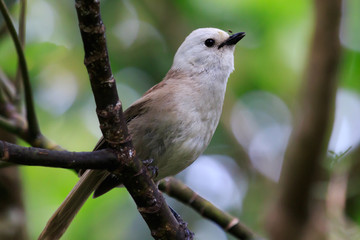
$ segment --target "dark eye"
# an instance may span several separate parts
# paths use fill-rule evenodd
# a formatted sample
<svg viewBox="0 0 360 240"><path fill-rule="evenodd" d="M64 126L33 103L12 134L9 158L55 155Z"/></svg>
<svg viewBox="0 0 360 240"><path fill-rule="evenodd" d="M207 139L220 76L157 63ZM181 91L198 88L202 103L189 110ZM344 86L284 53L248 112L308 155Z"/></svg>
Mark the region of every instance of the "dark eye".
<svg viewBox="0 0 360 240"><path fill-rule="evenodd" d="M215 44L215 40L210 38L210 39L205 40L205 42L204 42L207 47L211 47Z"/></svg>

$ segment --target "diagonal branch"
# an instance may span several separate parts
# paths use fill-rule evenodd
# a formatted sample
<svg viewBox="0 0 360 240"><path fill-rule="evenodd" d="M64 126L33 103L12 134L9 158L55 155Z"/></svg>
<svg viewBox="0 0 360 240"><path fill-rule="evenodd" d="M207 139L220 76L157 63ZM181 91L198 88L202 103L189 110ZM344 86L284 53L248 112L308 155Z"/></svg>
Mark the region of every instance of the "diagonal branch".
<svg viewBox="0 0 360 240"><path fill-rule="evenodd" d="M76 7L80 29L85 51L85 58L84 62L87 68L97 108L97 112L102 132L105 139L117 152L120 155L126 156L122 166L122 174L123 183L136 203L139 211L151 230L152 234L155 238L163 238L165 237L173 239L184 238L181 233L180 226L170 211L163 197L150 177L142 163L135 156L135 151L128 132L126 122L123 116L122 106L118 97L115 80L112 74L108 56L105 34L105 28L102 22L100 12L100 5L99 1L93 0L76 0Z"/></svg>
<svg viewBox="0 0 360 240"><path fill-rule="evenodd" d="M168 195L190 206L195 210L202 216L212 221L217 224L227 232L231 234L237 238L243 240L252 240L257 239L254 234L249 228L245 226L236 218L227 213L222 211L205 199L200 196L180 181L172 177L167 177L169 178L164 179L159 182L159 189L164 192Z"/></svg>
<svg viewBox="0 0 360 240"><path fill-rule="evenodd" d="M93 152L73 152L50 150L40 148L24 147L2 141L0 141L0 161L31 166L40 166L73 169L112 169L118 167L119 162L117 161L117 157L112 150L105 149Z"/></svg>
<svg viewBox="0 0 360 240"><path fill-rule="evenodd" d="M0 10L5 20L6 24L14 43L19 60L19 65L21 70L24 87L25 96L26 110L26 117L28 122L29 128L29 134L31 139L36 139L41 136L40 130L36 116L35 111L29 75L25 58L23 50L21 44L20 40L16 32L14 25L12 21L8 10L4 2L4 0L0 0Z"/></svg>
<svg viewBox="0 0 360 240"><path fill-rule="evenodd" d="M18 34L21 45L24 49L25 43L25 39L26 21L26 14L27 0L20 0L20 4L19 23L19 31L18 29L19 34ZM20 69L18 65L16 75L14 82L15 88L17 91L16 97L19 98L15 100L20 100L19 97L20 92L21 88L21 67Z"/></svg>
<svg viewBox="0 0 360 240"><path fill-rule="evenodd" d="M96 110L104 138L117 155L119 163L121 162L121 169L117 169L113 172L121 177L124 185L134 200L140 213L150 228L152 236L157 239L185 239L185 229L177 221L170 211L162 195L147 172L146 168L139 159L136 158L135 151L123 116L122 105L118 97L115 81L110 66L106 43L105 30L100 13L100 4L98 0L76 0L75 5L78 17L80 30L85 52L85 57L84 62L88 72L97 110ZM48 222L39 239L58 239L63 234L82 205L87 199L99 184L103 180L110 174L106 171L99 171L91 170L86 172L83 176Z"/></svg>

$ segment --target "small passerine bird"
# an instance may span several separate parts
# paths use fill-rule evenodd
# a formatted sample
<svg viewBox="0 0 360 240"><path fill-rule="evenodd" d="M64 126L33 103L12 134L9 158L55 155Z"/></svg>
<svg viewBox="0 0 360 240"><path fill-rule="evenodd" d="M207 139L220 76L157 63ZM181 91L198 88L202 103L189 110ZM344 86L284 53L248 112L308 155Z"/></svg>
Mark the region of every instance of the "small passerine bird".
<svg viewBox="0 0 360 240"><path fill-rule="evenodd" d="M230 35L224 31L214 28L200 28L190 33L186 38L177 51L170 69L163 80L149 90L138 100L133 103L124 113L127 124L138 158L157 170L154 179L156 181L168 176L174 175L186 168L197 159L207 147L215 131L219 121L222 109L228 77L234 69L234 51L236 43L244 37L246 33L242 32ZM91 193L95 191L95 198L121 183L115 176L104 170L87 170L81 177L79 181L49 221L47 225L39 239L52 239L57 236L61 236L74 217ZM106 148L106 143L102 138L94 149Z"/></svg>

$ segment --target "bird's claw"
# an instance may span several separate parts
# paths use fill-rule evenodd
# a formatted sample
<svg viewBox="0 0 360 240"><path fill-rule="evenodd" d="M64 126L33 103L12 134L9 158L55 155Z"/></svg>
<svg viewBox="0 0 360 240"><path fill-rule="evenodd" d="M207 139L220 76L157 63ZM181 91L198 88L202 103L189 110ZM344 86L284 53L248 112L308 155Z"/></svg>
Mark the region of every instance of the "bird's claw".
<svg viewBox="0 0 360 240"><path fill-rule="evenodd" d="M149 167L154 161L155 160L151 158L149 159L143 160L142 163L147 167Z"/></svg>
<svg viewBox="0 0 360 240"><path fill-rule="evenodd" d="M158 167L151 164L154 162L154 159L150 158L152 159L147 159L141 162L143 162L143 163L146 167L148 171L153 179L157 177L158 175Z"/></svg>
<svg viewBox="0 0 360 240"><path fill-rule="evenodd" d="M153 179L155 179L158 175L158 167L156 166L151 165L147 166L148 171Z"/></svg>

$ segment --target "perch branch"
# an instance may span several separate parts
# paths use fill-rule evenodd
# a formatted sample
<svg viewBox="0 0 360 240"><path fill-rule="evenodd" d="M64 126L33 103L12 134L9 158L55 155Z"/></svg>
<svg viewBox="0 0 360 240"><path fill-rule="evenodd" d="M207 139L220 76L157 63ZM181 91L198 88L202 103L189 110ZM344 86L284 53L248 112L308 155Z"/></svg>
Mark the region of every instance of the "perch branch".
<svg viewBox="0 0 360 240"><path fill-rule="evenodd" d="M212 221L217 224L227 232L231 234L237 238L243 240L252 240L256 239L254 234L249 228L245 226L236 218L227 213L222 211L205 199L200 196L180 181L172 177L168 177L160 181L158 186L161 191L185 204L190 206L202 216Z"/></svg>
<svg viewBox="0 0 360 240"><path fill-rule="evenodd" d="M105 149L93 152L73 152L50 150L40 148L24 147L2 141L0 141L0 161L31 166L39 166L63 168L74 169L109 169L118 167L119 163L115 154L111 150Z"/></svg>
<svg viewBox="0 0 360 240"><path fill-rule="evenodd" d="M320 168L320 163L324 159L329 138L329 134L333 119L333 111L334 99L337 83L337 72L341 50L339 38L339 29L341 13L341 0L333 0L329 1L315 0L315 12L316 20L315 29L309 54L308 63L306 70L304 82L305 83L300 101L300 108L297 114L297 118L284 160L284 167L283 173L280 179L280 190L278 198L268 217L268 230L272 239L282 240L295 239L303 239L311 224L309 224L311 211L310 204L315 202L311 194L317 176L319 176Z"/></svg>

